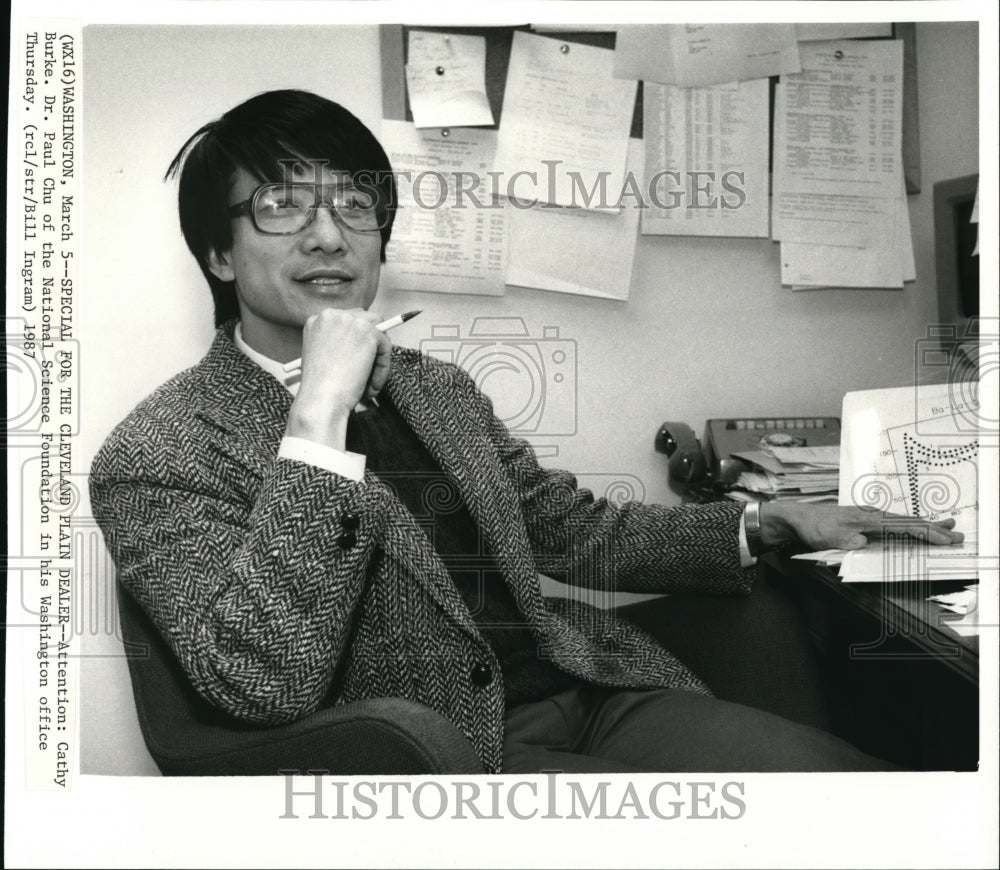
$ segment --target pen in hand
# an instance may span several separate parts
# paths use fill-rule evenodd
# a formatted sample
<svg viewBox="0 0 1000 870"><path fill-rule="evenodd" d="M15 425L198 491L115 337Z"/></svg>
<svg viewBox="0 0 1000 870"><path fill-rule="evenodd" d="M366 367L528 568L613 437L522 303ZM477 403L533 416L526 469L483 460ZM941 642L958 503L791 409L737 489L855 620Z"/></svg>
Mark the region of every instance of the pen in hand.
<svg viewBox="0 0 1000 870"><path fill-rule="evenodd" d="M377 324L375 328L380 331L384 332L402 324L420 314L421 310L413 310L395 316ZM301 371L302 360L299 358L290 361L283 365L283 371L288 374L293 374Z"/></svg>

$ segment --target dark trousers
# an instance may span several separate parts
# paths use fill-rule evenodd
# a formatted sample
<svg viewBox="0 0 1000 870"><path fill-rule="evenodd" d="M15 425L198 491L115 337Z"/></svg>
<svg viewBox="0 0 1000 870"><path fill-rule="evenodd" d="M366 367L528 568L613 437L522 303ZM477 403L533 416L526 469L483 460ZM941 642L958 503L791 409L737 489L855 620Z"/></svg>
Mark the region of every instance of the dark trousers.
<svg viewBox="0 0 1000 870"><path fill-rule="evenodd" d="M618 612L653 635L712 688L715 699L681 690L619 691L581 685L545 700L518 706L508 712L504 750L504 772L523 773L556 770L568 772L866 771L898 769L866 754L828 732L830 716L820 668L794 602L760 578L749 597L673 596L623 608Z"/></svg>

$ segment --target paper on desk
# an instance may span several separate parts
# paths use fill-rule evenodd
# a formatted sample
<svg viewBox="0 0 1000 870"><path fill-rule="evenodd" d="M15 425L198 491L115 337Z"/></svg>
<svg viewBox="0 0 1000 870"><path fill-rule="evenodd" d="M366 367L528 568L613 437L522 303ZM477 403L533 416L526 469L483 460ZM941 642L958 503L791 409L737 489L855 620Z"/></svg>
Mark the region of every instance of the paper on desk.
<svg viewBox="0 0 1000 870"><path fill-rule="evenodd" d="M978 585L969 585L959 591L929 596L927 600L937 602L943 607L957 613L964 613L977 606L978 596Z"/></svg>
<svg viewBox="0 0 1000 870"><path fill-rule="evenodd" d="M530 209L508 208L509 236L507 284L553 291L622 300L629 297L632 269L638 233L641 198L629 197L627 187L620 212L610 213L536 205ZM642 180L643 142L637 139L630 141L628 165L629 177Z"/></svg>
<svg viewBox="0 0 1000 870"><path fill-rule="evenodd" d="M829 564L838 564L843 561L844 556L848 551L840 549L828 549L826 550L792 555L791 558L803 560L823 562Z"/></svg>
<svg viewBox="0 0 1000 870"><path fill-rule="evenodd" d="M980 564L975 539L948 546L931 546L918 541L896 538L890 546L883 540L872 540L864 549L847 551L841 564L840 575L844 582L877 582L938 581L975 578L979 576Z"/></svg>
<svg viewBox="0 0 1000 870"><path fill-rule="evenodd" d="M642 234L768 237L768 82L764 79L702 88L683 88L646 82L644 86L644 134L646 146L646 199L649 206L642 215Z"/></svg>
<svg viewBox="0 0 1000 870"><path fill-rule="evenodd" d="M777 473L762 467L740 471L736 485L748 490L775 496L786 496L798 498L804 495L832 495L837 486L837 474L795 473ZM748 454L742 453L732 455L742 458Z"/></svg>
<svg viewBox="0 0 1000 870"><path fill-rule="evenodd" d="M776 475L796 475L817 478L837 477L837 465L792 461L779 458L774 447L760 450L749 450L734 452L732 456L742 460ZM839 447L835 446L831 449L839 451ZM784 448L784 450L795 450L796 448ZM798 448L808 450L815 448Z"/></svg>
<svg viewBox="0 0 1000 870"><path fill-rule="evenodd" d="M941 621L960 636L974 636L979 634L981 623L978 602L978 585L971 585L960 591L931 596L927 599L937 603L943 608L959 615L960 619L945 619Z"/></svg>
<svg viewBox="0 0 1000 870"><path fill-rule="evenodd" d="M568 206L611 209L613 199L624 184L629 138L637 85L610 77L615 51L514 31L495 164L506 184L508 196Z"/></svg>
<svg viewBox="0 0 1000 870"><path fill-rule="evenodd" d="M493 201L486 181L496 147L496 131L453 127L445 138L439 130L417 130L413 124L383 119L380 139L397 176L400 203L387 251L387 263L382 267L383 285L389 288L463 294L502 295L504 288L506 226L504 200ZM469 180L477 175L483 182L469 191ZM425 172L416 191L413 183Z"/></svg>
<svg viewBox="0 0 1000 870"><path fill-rule="evenodd" d="M777 458L782 464L802 464L817 467L827 467L838 468L840 461L840 445L818 445L816 446L802 446L794 447L770 446L766 449Z"/></svg>
<svg viewBox="0 0 1000 870"><path fill-rule="evenodd" d="M963 615L961 619L955 620L944 620L944 623L951 629L961 636L978 636L980 633L980 624L977 610Z"/></svg>
<svg viewBox="0 0 1000 870"><path fill-rule="evenodd" d="M799 23L794 25L797 40L801 42L811 41L859 38L892 38L892 24L888 22L838 23L817 22L815 23Z"/></svg>
<svg viewBox="0 0 1000 870"><path fill-rule="evenodd" d="M485 87L486 42L483 36L449 34L411 30L408 39L408 56L405 71L410 107L416 128L460 126L492 126L494 121Z"/></svg>
<svg viewBox="0 0 1000 870"><path fill-rule="evenodd" d="M782 76L781 87L776 93L776 125L775 162L781 169L780 189L784 192L897 197L901 172L902 88L902 42L898 40L853 41L843 40L801 44L802 73Z"/></svg>
<svg viewBox="0 0 1000 870"><path fill-rule="evenodd" d="M614 75L618 78L677 85L682 87L707 86L729 82L768 78L773 75L798 71L800 66L794 26L790 24L658 24L625 26L619 29L616 45Z"/></svg>

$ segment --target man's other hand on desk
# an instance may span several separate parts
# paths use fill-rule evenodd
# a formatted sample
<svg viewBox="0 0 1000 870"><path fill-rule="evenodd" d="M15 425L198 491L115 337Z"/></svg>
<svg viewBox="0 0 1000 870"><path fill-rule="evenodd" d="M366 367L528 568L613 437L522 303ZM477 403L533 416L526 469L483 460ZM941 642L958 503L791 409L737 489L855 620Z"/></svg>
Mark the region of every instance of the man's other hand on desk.
<svg viewBox="0 0 1000 870"><path fill-rule="evenodd" d="M775 502L762 505L760 513L761 537L765 549L775 549L785 544L800 544L812 550L835 549L853 550L864 547L870 539L880 537L886 532L908 535L935 545L946 545L963 542L964 534L953 530L955 523L953 519L935 522L859 507L847 507L825 504Z"/></svg>

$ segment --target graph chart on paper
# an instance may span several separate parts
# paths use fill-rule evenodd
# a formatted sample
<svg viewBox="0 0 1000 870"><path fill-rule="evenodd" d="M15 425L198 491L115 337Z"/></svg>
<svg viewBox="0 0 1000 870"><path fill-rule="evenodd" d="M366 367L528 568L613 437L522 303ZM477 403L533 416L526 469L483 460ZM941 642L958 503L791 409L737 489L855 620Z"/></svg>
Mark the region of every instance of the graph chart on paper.
<svg viewBox="0 0 1000 870"><path fill-rule="evenodd" d="M886 431L886 439L890 446L895 482L907 514L931 520L953 517L960 526L968 526L971 533L977 529L979 440L976 436L955 430L951 436L921 434L920 429L944 429L955 424L952 415L942 415L936 419L920 420L917 424L889 427Z"/></svg>
<svg viewBox="0 0 1000 870"><path fill-rule="evenodd" d="M931 520L955 519L956 527L974 540L978 523L978 481L980 441L975 410L951 384L930 387L906 388L852 393L845 397L841 465L841 503L863 505Z"/></svg>

